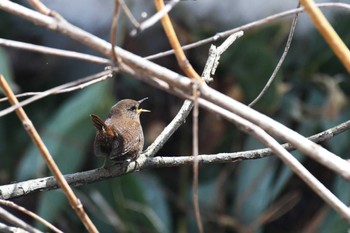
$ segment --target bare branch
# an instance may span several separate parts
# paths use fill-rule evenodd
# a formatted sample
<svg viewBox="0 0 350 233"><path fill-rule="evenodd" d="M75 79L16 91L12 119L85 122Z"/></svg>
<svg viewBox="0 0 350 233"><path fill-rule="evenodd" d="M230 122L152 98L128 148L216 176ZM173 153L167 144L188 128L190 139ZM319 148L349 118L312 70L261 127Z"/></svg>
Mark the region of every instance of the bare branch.
<svg viewBox="0 0 350 233"><path fill-rule="evenodd" d="M139 22L136 19L133 15L130 10L126 4L124 0L118 0L124 12L130 21L133 25L134 27L139 28L140 26Z"/></svg>
<svg viewBox="0 0 350 233"><path fill-rule="evenodd" d="M183 72L189 77L193 79L195 79L201 84L205 84L198 74L193 68L191 64L188 60L181 46L174 29L171 21L170 18L167 13L161 18L161 22L169 42L171 46L174 50L175 52L175 56L180 67ZM162 10L164 7L164 1L162 0L154 0L155 5L158 11Z"/></svg>
<svg viewBox="0 0 350 233"><path fill-rule="evenodd" d="M316 27L322 35L333 51L342 63L349 73L350 71L350 51L331 25L321 11L317 6L312 0L300 0L300 2L305 8L305 9L310 16Z"/></svg>
<svg viewBox="0 0 350 233"><path fill-rule="evenodd" d="M291 44L295 29L298 17L298 13L296 13L293 19L291 27L287 41L285 47L284 51L280 59L271 76L261 92L259 94L248 106L251 107L257 103L267 91L270 86L274 80L284 61L286 56L287 55ZM300 4L299 2L297 8L301 5Z"/></svg>
<svg viewBox="0 0 350 233"><path fill-rule="evenodd" d="M118 64L121 63L121 60L119 56L117 56L115 49L114 49L117 43L116 38L117 40L117 34L116 36L117 30L117 26L119 14L119 6L120 4L118 0L115 0L113 16L111 26L110 36L111 50L111 56L114 64Z"/></svg>
<svg viewBox="0 0 350 233"><path fill-rule="evenodd" d="M29 3L37 10L41 13L48 16L53 16L58 18L57 16L58 14L47 7L39 0L28 0Z"/></svg>
<svg viewBox="0 0 350 233"><path fill-rule="evenodd" d="M211 46L209 50L209 55L203 72L202 75L203 80L208 83L212 81L214 79L210 76L215 74L217 66L218 66L220 57L236 39L240 38L244 33L242 30L231 35L218 47L214 46L216 45L211 45Z"/></svg>
<svg viewBox="0 0 350 233"><path fill-rule="evenodd" d="M58 56L76 59L94 63L101 64L105 65L110 64L110 60L100 57L87 54L81 53L65 50L60 49L52 48L45 46L36 45L28 43L21 42L0 38L0 45L7 47L26 50L29 51L41 53L49 55Z"/></svg>
<svg viewBox="0 0 350 233"><path fill-rule="evenodd" d="M198 156L198 119L199 111L198 96L199 96L198 85L200 84L194 83L193 88L193 96L194 100L193 102L194 106L193 113L193 127L192 131L193 131L192 135L193 137L192 154L194 158L193 167L193 198L194 210L199 233L203 233L204 232L201 217L198 198L198 174L199 172L197 156Z"/></svg>

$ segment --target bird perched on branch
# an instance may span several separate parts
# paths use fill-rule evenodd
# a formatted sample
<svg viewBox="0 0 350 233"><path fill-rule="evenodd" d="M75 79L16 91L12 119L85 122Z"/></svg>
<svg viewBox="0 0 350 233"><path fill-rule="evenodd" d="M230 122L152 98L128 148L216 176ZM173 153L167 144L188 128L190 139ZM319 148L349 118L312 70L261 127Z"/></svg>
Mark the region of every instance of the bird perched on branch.
<svg viewBox="0 0 350 233"><path fill-rule="evenodd" d="M148 98L145 98L138 101L129 99L125 99L120 101L112 107L106 121L101 120L97 115L91 114L90 116L94 126L97 131L94 143L94 152L96 156L102 156L106 158L103 166L105 168L107 159L120 163L134 161L138 158L142 151L144 144L144 139L142 127L140 121L140 114L143 112L151 112L148 110L139 108L139 105Z"/></svg>

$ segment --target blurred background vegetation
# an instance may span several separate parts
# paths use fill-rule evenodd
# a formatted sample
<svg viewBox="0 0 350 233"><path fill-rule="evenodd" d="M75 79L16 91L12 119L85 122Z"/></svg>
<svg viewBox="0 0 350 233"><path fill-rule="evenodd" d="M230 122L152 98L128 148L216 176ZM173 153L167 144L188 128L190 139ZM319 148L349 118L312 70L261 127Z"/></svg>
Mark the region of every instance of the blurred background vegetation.
<svg viewBox="0 0 350 233"><path fill-rule="evenodd" d="M263 159L223 164L212 164L200 166L199 189L200 206L206 232L346 232L349 226L279 160L273 156ZM89 119L89 114L94 113L106 118L111 106L120 99L127 98L140 99L148 95L149 99L144 107L153 111L141 117L147 146L151 143L177 112L183 101L123 74L117 74L114 78L75 92L50 96L24 108L37 128L62 172L66 174L96 168L102 165L103 161L93 155L92 146L95 131ZM305 15L299 20L290 51L272 87L255 108L306 136L311 135L350 119L350 107L347 103L350 93L349 75L315 29L304 25L311 24ZM197 232L192 205L192 166L150 169L74 189L100 232ZM247 32L222 57L212 87L246 104L250 103L258 94L270 76L283 51L291 22L289 18ZM0 48L0 71L11 83L16 92L41 91L104 70L103 66L90 63L7 48ZM0 119L0 185L50 175L42 160L16 116L12 113ZM234 8L236 1L222 1L229 7L227 12L209 12L210 17L199 18L197 8L202 10L206 1L183 1L170 13L182 44L198 41L225 29L229 29L260 18L241 18L233 15L241 10ZM238 130L235 126L214 114L200 110L200 153L230 152L262 148L260 143ZM66 232L80 232L85 231L61 191L49 191L18 198L13 201L37 213ZM94 54L79 43L34 25L12 15L0 12L0 36L4 38ZM85 3L57 2L50 6L80 27L108 40L113 1L106 1L103 5L96 1L85 0ZM129 37L130 25L122 12L118 30L119 46L144 57L170 48L159 24L135 37ZM348 205L350 200L350 185L342 179L319 164L297 152L292 153L323 183ZM158 154L164 156L191 155L191 119L188 120L166 144ZM350 13L337 10L325 10L331 17L334 27L346 44L350 45ZM349 158L349 131L321 144L343 158ZM187 52L189 59L200 74L207 58L209 44ZM290 5L274 9L278 1L267 1L265 7L258 7L251 1L251 10L267 16L285 9L290 9ZM126 1L140 21L142 11L154 12L152 5L143 1ZM173 55L154 61L161 65L180 72ZM232 14L232 20L221 20L226 14ZM8 107L8 103L0 102L1 109ZM17 213L21 217L31 222L27 217Z"/></svg>

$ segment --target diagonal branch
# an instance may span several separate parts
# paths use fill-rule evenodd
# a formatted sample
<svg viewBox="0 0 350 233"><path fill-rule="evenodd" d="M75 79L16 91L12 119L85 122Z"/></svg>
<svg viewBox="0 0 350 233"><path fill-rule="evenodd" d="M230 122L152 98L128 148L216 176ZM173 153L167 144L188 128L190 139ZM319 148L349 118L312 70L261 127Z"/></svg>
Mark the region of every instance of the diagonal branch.
<svg viewBox="0 0 350 233"><path fill-rule="evenodd" d="M314 2L313 0L300 0L300 2L305 8L305 9L310 16L316 27L337 56L349 73L350 71L350 51L331 25L323 14Z"/></svg>
<svg viewBox="0 0 350 233"><path fill-rule="evenodd" d="M251 107L257 103L267 91L269 87L270 87L282 65L288 53L292 40L297 22L298 17L298 13L296 13L293 19L292 23L288 37L285 47L284 51L278 63L268 81L261 92L259 94L248 106ZM300 4L299 2L298 6L298 8Z"/></svg>
<svg viewBox="0 0 350 233"><path fill-rule="evenodd" d="M162 24L169 41L172 48L174 49L176 58L180 67L189 78L196 79L199 83L203 83L202 79L200 77L196 71L195 71L190 63L187 58L181 46L174 29L169 16L166 12L161 19ZM154 0L154 2L158 11L162 10L164 8L164 4L163 0Z"/></svg>
<svg viewBox="0 0 350 233"><path fill-rule="evenodd" d="M77 59L89 62L106 65L110 64L110 60L100 57L87 54L83 53L75 52L67 50L52 48L46 46L42 46L28 43L10 40L0 38L0 45L6 47L14 48L19 49L30 51L37 52L49 55L64 57L72 58L73 59Z"/></svg>

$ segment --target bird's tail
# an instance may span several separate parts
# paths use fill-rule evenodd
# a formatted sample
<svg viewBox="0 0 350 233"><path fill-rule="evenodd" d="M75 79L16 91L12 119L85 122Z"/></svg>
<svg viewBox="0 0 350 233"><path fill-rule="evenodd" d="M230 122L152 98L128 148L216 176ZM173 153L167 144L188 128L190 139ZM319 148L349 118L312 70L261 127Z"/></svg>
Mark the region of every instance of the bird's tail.
<svg viewBox="0 0 350 233"><path fill-rule="evenodd" d="M105 124L105 122L96 115L92 114L90 114L91 119L95 128L100 132L102 132L107 135L113 137L117 136L117 133L111 128Z"/></svg>
<svg viewBox="0 0 350 233"><path fill-rule="evenodd" d="M102 131L107 128L108 128L106 124L105 124L103 120L100 119L97 115L91 114L90 117L92 121L94 126L98 131Z"/></svg>

